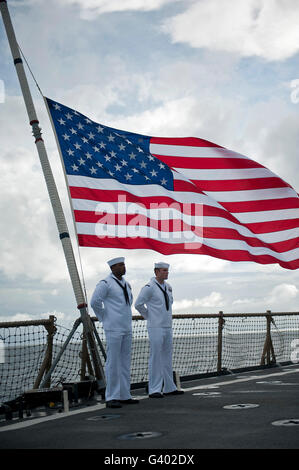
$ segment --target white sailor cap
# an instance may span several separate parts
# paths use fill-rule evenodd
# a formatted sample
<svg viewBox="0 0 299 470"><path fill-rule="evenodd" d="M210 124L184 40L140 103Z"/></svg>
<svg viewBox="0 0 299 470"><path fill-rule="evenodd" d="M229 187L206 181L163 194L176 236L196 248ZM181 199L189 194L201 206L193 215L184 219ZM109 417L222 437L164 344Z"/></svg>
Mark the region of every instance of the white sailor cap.
<svg viewBox="0 0 299 470"><path fill-rule="evenodd" d="M107 263L110 267L116 264L124 262L125 258L123 257L117 257L119 258L114 258L108 261L107 262Z"/></svg>
<svg viewBox="0 0 299 470"><path fill-rule="evenodd" d="M168 263L162 262L157 262L159 263L155 263L154 267L157 268L166 268L168 269L170 265Z"/></svg>

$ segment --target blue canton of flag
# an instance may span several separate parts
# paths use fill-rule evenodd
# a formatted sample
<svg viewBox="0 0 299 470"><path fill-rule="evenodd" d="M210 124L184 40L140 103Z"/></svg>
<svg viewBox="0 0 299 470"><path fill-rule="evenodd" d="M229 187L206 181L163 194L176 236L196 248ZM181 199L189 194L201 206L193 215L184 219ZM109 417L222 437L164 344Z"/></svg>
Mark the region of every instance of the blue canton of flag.
<svg viewBox="0 0 299 470"><path fill-rule="evenodd" d="M78 175L96 178L115 179L121 183L136 185L157 184L169 190L173 190L173 177L170 168L159 160L149 152L150 137L119 130L104 126L94 122L82 114L50 99L46 99L55 129L65 166L65 170L68 175Z"/></svg>

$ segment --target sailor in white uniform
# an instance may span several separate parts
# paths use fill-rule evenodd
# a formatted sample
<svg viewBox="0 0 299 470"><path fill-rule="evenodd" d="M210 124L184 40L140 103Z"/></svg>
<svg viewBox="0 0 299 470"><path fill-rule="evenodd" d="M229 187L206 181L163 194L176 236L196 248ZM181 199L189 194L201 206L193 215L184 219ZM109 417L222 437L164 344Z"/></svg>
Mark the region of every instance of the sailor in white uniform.
<svg viewBox="0 0 299 470"><path fill-rule="evenodd" d="M183 394L183 391L178 391L173 379L172 360L172 305L173 301L172 288L166 281L169 271L169 264L160 262L162 263L155 263L155 277L151 278L150 282L142 288L135 303L135 307L139 312L147 321L147 326L150 344L149 371L149 396L152 398L161 398L165 395ZM163 387L163 395L161 392Z"/></svg>
<svg viewBox="0 0 299 470"><path fill-rule="evenodd" d="M133 300L131 286L123 277L126 271L125 265L123 256L107 261L112 271L109 276L99 282L96 287L91 299L91 305L99 321L102 322L106 338L106 350L107 356L105 368L106 382L106 390L105 395L106 403L106 407L115 408L121 407L122 403L133 404L138 403L138 400L133 400L131 396L130 389L131 346L132 340L132 318L131 307Z"/></svg>

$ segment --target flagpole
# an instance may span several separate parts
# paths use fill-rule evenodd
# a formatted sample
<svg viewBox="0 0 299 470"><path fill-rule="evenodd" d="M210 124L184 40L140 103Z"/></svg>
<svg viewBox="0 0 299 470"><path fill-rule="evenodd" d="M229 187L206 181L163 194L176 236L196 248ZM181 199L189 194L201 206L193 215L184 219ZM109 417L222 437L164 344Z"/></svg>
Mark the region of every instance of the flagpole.
<svg viewBox="0 0 299 470"><path fill-rule="evenodd" d="M4 25L22 92L30 124L34 138L47 187L57 226L64 253L78 308L80 312L85 334L86 334L93 362L95 374L100 388L104 388L104 371L94 337L94 326L87 311L87 305L77 267L68 229L57 189L48 158L46 150L31 94L20 53L19 47L17 43L6 0L0 0L0 8Z"/></svg>

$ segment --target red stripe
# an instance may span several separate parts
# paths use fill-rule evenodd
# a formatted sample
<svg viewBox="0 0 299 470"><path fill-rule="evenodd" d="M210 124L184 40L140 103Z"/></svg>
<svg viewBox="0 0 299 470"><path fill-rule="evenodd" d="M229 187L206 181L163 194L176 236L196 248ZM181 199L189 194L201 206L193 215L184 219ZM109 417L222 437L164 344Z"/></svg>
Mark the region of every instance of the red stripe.
<svg viewBox="0 0 299 470"><path fill-rule="evenodd" d="M203 216L215 217L224 218L233 222L239 225L246 227L254 234L260 234L286 230L299 227L299 218L295 219L283 220L278 220L263 222L245 223L247 224L241 223L229 212L224 209L223 210L219 208L205 205L203 207Z"/></svg>
<svg viewBox="0 0 299 470"><path fill-rule="evenodd" d="M145 196L143 197L137 196L127 191L121 190L109 190L93 189L81 187L74 187L70 186L70 194L73 199L84 199L102 202L116 202L120 201L121 196L125 197L127 202L131 202L140 203L149 207L150 204L157 203L168 203L177 202L176 200L166 196Z"/></svg>
<svg viewBox="0 0 299 470"><path fill-rule="evenodd" d="M213 147L224 148L216 144L203 139L193 137L177 138L152 137L150 139L150 143L154 144L167 145L187 146L198 147Z"/></svg>
<svg viewBox="0 0 299 470"><path fill-rule="evenodd" d="M252 201L232 202L220 202L221 205L227 210L232 213L252 212L261 211L285 210L288 209L299 208L299 198L291 198L277 199L273 199Z"/></svg>
<svg viewBox="0 0 299 470"><path fill-rule="evenodd" d="M90 235L82 235L78 234L79 246L114 248L131 249L146 249L153 250L166 255L181 253L190 254L202 254L230 261L251 261L263 264L279 263L283 267L289 269L295 269L299 268L299 260L285 262L278 260L274 257L269 255L253 255L246 251L240 250L221 250L202 245L198 247L187 246L183 243L171 244L146 238L141 238L137 237L133 239L125 238L113 238L107 237L99 238L98 236Z"/></svg>
<svg viewBox="0 0 299 470"><path fill-rule="evenodd" d="M196 158L188 157L168 156L153 154L160 160L164 163L171 167L177 168L190 169L211 169L215 170L220 169L231 169L258 168L265 168L264 166L254 161L249 159L239 158L219 158L197 157Z"/></svg>
<svg viewBox="0 0 299 470"><path fill-rule="evenodd" d="M286 187L291 187L289 184L277 177L270 177L268 178L258 178L235 180L191 180L200 190L205 191L236 191L249 190L266 189Z"/></svg>
<svg viewBox="0 0 299 470"><path fill-rule="evenodd" d="M174 176L173 183L174 191L192 192L197 193L203 194L205 193L192 182L187 180L176 180L175 178L176 172L174 172Z"/></svg>
<svg viewBox="0 0 299 470"><path fill-rule="evenodd" d="M287 187L294 189L288 184L278 178L245 179L243 180L224 180L220 181L206 180L182 180L176 179L176 172L174 172L174 191L194 191L202 193L209 192L218 191L216 192L229 191L256 190L261 189L273 189ZM210 196L213 197L213 194Z"/></svg>
<svg viewBox="0 0 299 470"><path fill-rule="evenodd" d="M107 214L101 215L88 211L81 211L75 210L74 214L76 222L95 223L93 224L100 223L109 225L136 226L143 226L153 228L161 232L170 232L191 231L198 236L202 236L202 227L191 226L179 219L171 219L161 220L151 219L141 214Z"/></svg>
<svg viewBox="0 0 299 470"><path fill-rule="evenodd" d="M242 236L237 230L228 228L212 227L204 227L203 232L203 238L208 239L208 238L215 239L228 239L243 240L249 245L253 247L264 247L269 248L274 251L281 253L294 249L298 247L299 236L292 239L268 244L258 239L258 238Z"/></svg>
<svg viewBox="0 0 299 470"><path fill-rule="evenodd" d="M199 203L183 203L176 201L176 200L166 196L147 196L143 197L137 196L125 191L92 189L76 187L69 187L72 199L84 199L92 201L104 202L135 203L148 209L159 209L163 208L176 209L187 215L198 215L198 211L204 206ZM121 199L123 196L124 200Z"/></svg>
<svg viewBox="0 0 299 470"><path fill-rule="evenodd" d="M256 234L260 234L280 231L287 230L299 227L299 218L296 219L284 220L282 220L265 222L251 223L247 223L246 226L252 232Z"/></svg>

